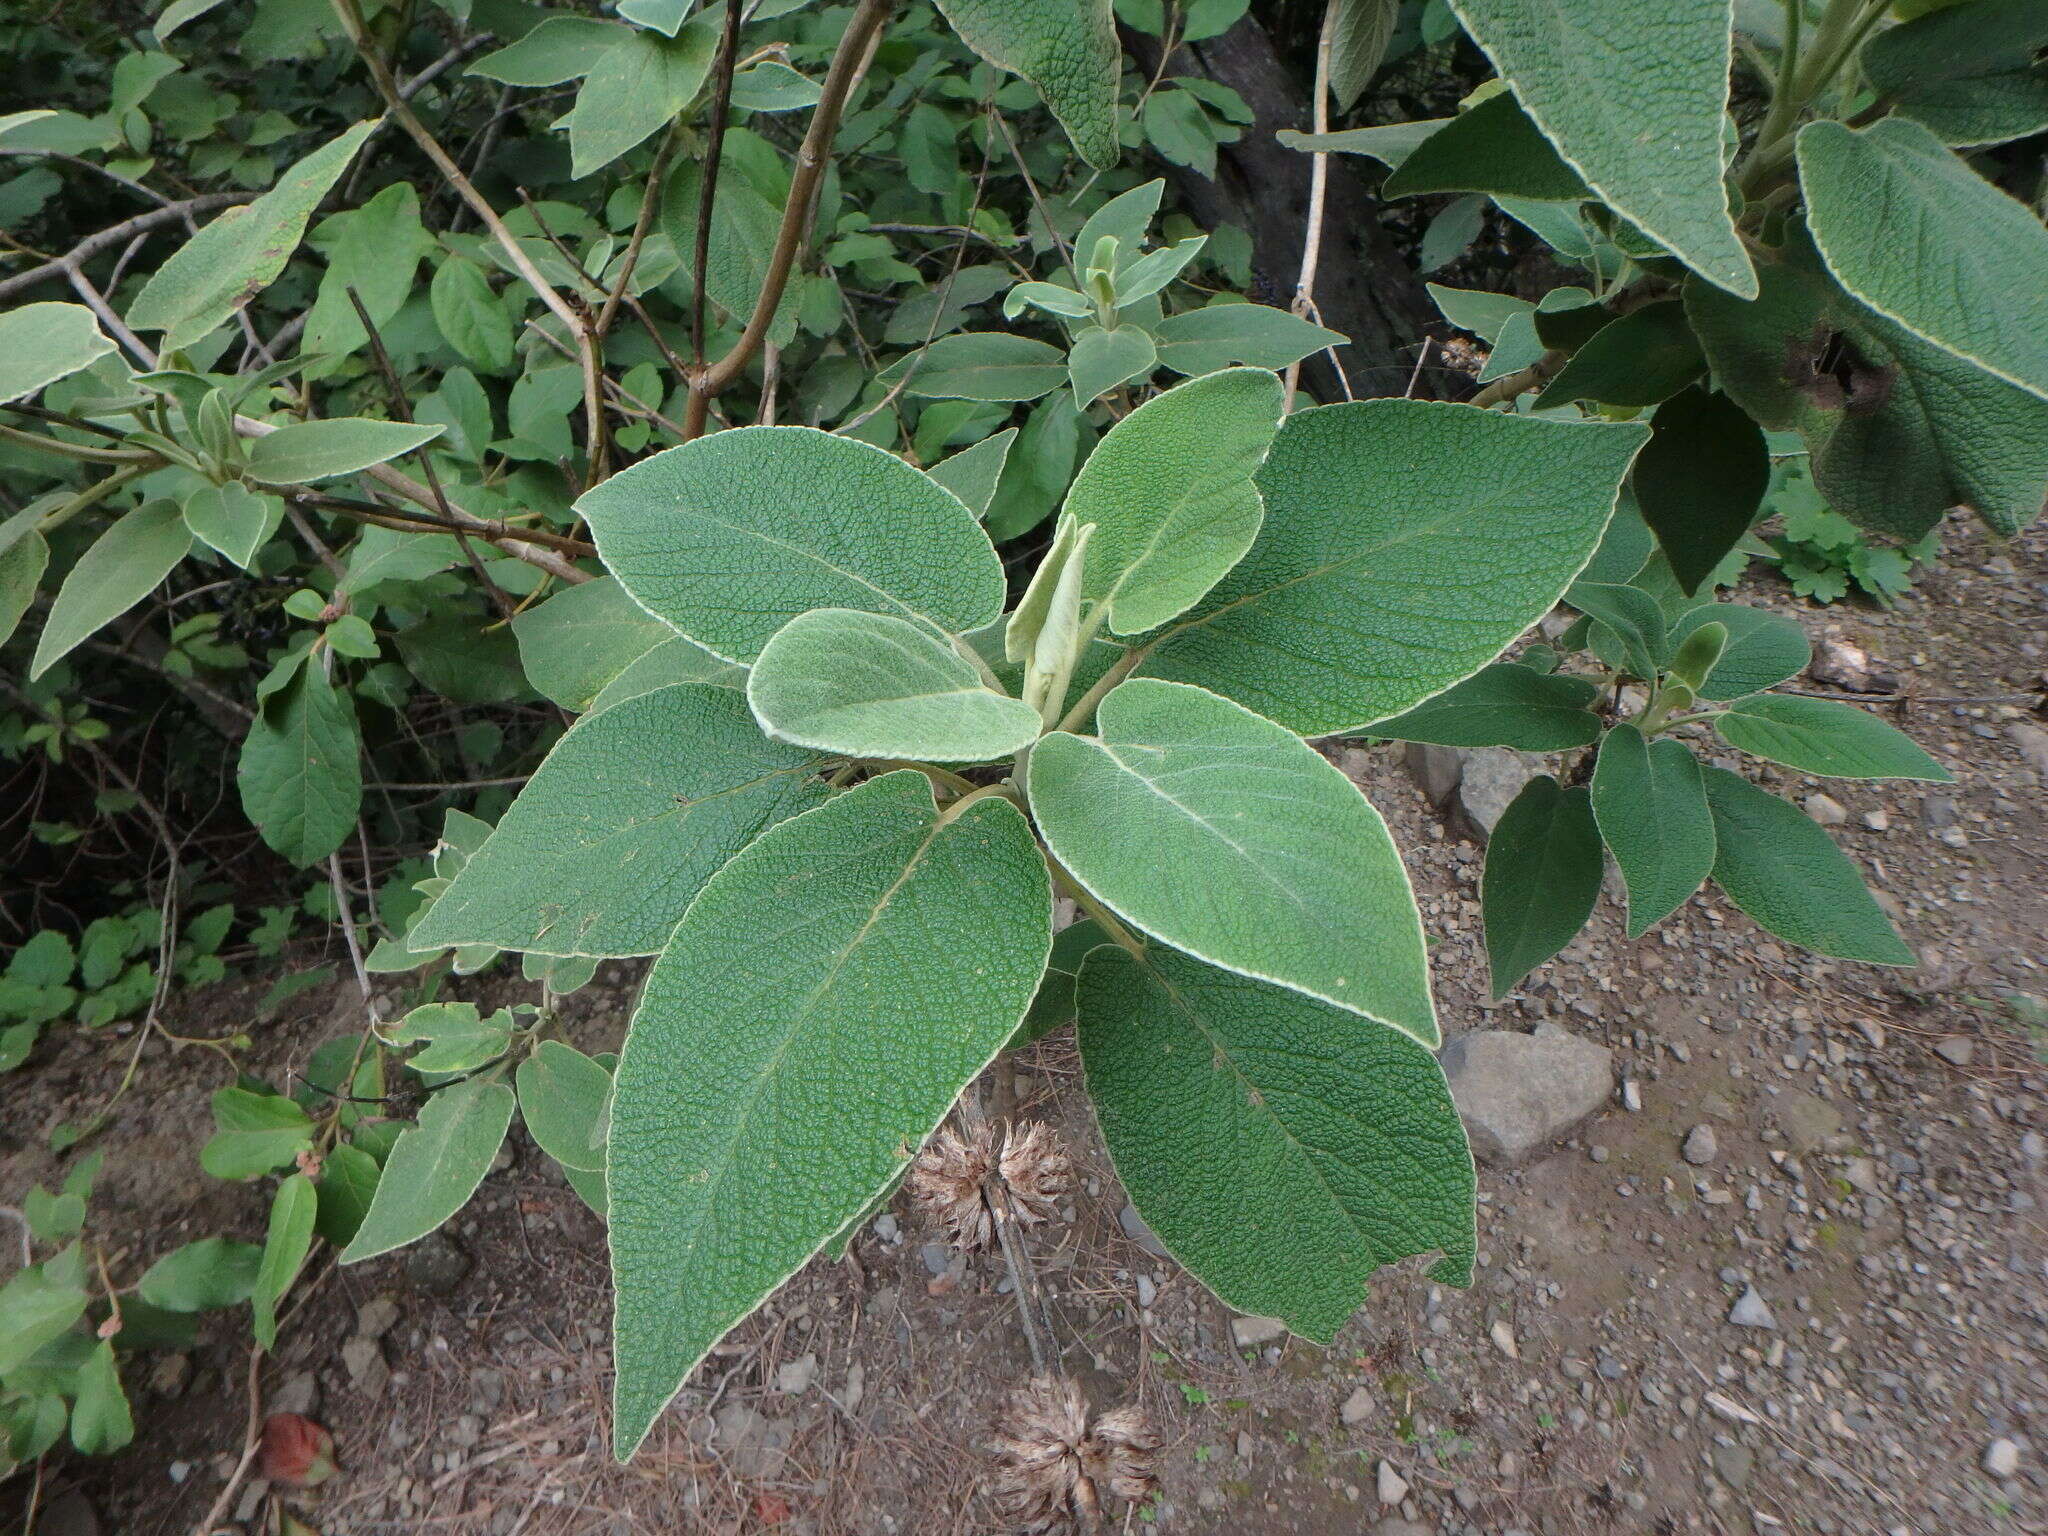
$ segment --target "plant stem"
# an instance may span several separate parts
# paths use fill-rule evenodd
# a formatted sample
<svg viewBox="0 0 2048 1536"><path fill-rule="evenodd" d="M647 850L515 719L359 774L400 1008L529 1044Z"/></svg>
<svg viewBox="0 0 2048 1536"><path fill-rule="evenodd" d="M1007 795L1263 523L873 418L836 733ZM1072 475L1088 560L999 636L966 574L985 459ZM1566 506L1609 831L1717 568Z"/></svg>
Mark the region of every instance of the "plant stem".
<svg viewBox="0 0 2048 1536"><path fill-rule="evenodd" d="M722 165L722 154L728 121L742 7L736 4L728 5L718 53L705 163L701 180L693 241L691 338L693 363L701 367L705 360L707 288L706 281L712 219Z"/></svg>
<svg viewBox="0 0 2048 1536"><path fill-rule="evenodd" d="M38 532L46 533L60 526L74 516L98 503L122 485L152 471L156 465L138 462L122 466L106 477L80 492L47 514L37 525Z"/></svg>
<svg viewBox="0 0 2048 1536"><path fill-rule="evenodd" d="M653 157L634 228L624 255L616 284L605 300L593 325L596 336L601 339L608 331L629 287L657 206L668 168L681 142L682 126L679 118L672 122ZM736 15L738 7L730 7L729 18Z"/></svg>
<svg viewBox="0 0 2048 1536"><path fill-rule="evenodd" d="M1312 154L1310 194L1297 287L1291 308L1295 316L1312 321L1318 313L1313 296L1323 234L1328 175L1328 154L1319 149ZM1340 0L1327 0L1317 46L1314 76L1313 130L1318 136L1329 131L1330 63ZM1289 365L1284 375L1283 408L1291 409L1302 362L1298 359Z"/></svg>
<svg viewBox="0 0 2048 1536"><path fill-rule="evenodd" d="M870 42L878 38L895 0L861 0L836 51L797 157L778 235L754 310L740 337L725 355L692 377L683 427L685 442L703 433L711 401L737 379L767 337L808 228L816 189L830 156L830 146Z"/></svg>
<svg viewBox="0 0 2048 1536"><path fill-rule="evenodd" d="M1070 732L1078 730L1084 724L1103 698L1141 664L1150 651L1150 646L1134 646L1106 671L1058 721L1056 729ZM1092 634L1083 640L1082 651L1092 642Z"/></svg>
<svg viewBox="0 0 2048 1536"><path fill-rule="evenodd" d="M93 463L121 465L147 465L153 467L163 463L159 456L147 450L107 449L72 443L59 439L0 425L0 442L8 442L32 451L43 452Z"/></svg>

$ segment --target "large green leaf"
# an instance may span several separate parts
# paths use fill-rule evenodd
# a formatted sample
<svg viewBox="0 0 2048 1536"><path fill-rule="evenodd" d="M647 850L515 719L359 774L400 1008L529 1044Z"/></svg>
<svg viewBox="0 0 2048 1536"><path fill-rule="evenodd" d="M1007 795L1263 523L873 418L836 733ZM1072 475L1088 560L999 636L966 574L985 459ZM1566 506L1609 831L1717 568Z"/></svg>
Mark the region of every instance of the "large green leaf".
<svg viewBox="0 0 2048 1536"><path fill-rule="evenodd" d="M121 1382L111 1341L100 1341L76 1371L70 1430L73 1447L89 1456L105 1456L127 1445L134 1438L133 1416Z"/></svg>
<svg viewBox="0 0 2048 1536"><path fill-rule="evenodd" d="M340 418L292 423L253 441L249 450L249 475L266 484L288 485L310 482L355 472L397 457L442 435L445 428L363 418Z"/></svg>
<svg viewBox="0 0 2048 1536"><path fill-rule="evenodd" d="M2010 534L2036 517L2048 492L2048 403L1925 340L1854 300L1829 276L1802 230L1793 230L1778 260L1763 264L1761 297L1748 304L1693 281L1686 285L1686 306L1723 390L1762 426L1798 432L1809 449L1814 483L1831 507L1865 528L1910 539L1925 535L1952 505L1969 505L1997 530Z"/></svg>
<svg viewBox="0 0 2048 1536"><path fill-rule="evenodd" d="M217 485L203 484L184 499L181 510L184 522L196 537L246 570L283 521L284 505L280 497L257 493L236 480Z"/></svg>
<svg viewBox="0 0 2048 1536"><path fill-rule="evenodd" d="M377 124L370 121L359 123L285 172L271 189L251 203L224 211L157 267L131 305L126 318L135 330L162 330L165 351L187 347L230 318L277 278L302 239L307 221Z"/></svg>
<svg viewBox="0 0 2048 1536"><path fill-rule="evenodd" d="M355 826L361 799L360 739L351 695L334 687L318 664L304 665L286 686L265 700L242 745L236 776L244 809L268 845L298 867L307 867L329 856Z"/></svg>
<svg viewBox="0 0 2048 1536"><path fill-rule="evenodd" d="M699 684L674 684L589 714L562 737L498 825L420 921L408 941L422 951L477 943L554 955L620 956L658 952L704 881L759 833L823 798L814 752L765 739L738 691Z"/></svg>
<svg viewBox="0 0 2048 1536"><path fill-rule="evenodd" d="M1670 740L1647 741L1633 725L1623 724L1612 729L1602 743L1591 784L1591 807L1602 839L1613 854L1628 891L1628 935L1637 938L1684 904L1712 872L1715 854L1715 832L1696 758L1683 743Z"/></svg>
<svg viewBox="0 0 2048 1536"><path fill-rule="evenodd" d="M700 683L732 690L744 690L747 668L726 661L679 635L672 635L629 664L609 681L590 702L589 711L593 713L625 700L680 682Z"/></svg>
<svg viewBox="0 0 2048 1536"><path fill-rule="evenodd" d="M247 1299L254 1286L263 1253L263 1247L214 1236L183 1245L162 1256L145 1271L137 1287L141 1299L155 1307L177 1312L190 1312L228 1307Z"/></svg>
<svg viewBox="0 0 2048 1536"><path fill-rule="evenodd" d="M1717 849L1713 878L1733 902L1770 933L1823 955L1878 964L1912 966L1918 960L1871 895L1855 866L1820 827L1794 806L1725 770L1709 767L1701 770L1716 829Z"/></svg>
<svg viewBox="0 0 2048 1536"><path fill-rule="evenodd" d="M573 712L587 711L596 697L627 668L663 642L680 642L673 629L636 604L614 578L607 577L562 588L543 602L517 613L512 621L522 669L532 686L552 701Z"/></svg>
<svg viewBox="0 0 2048 1536"><path fill-rule="evenodd" d="M1011 755L1034 740L1042 727L1038 713L1020 700L992 690L974 664L927 628L890 616L827 607L799 615L768 641L750 672L745 696L764 731L777 740L854 757L972 763Z"/></svg>
<svg viewBox="0 0 2048 1536"><path fill-rule="evenodd" d="M368 337L353 301L358 298L380 330L395 317L413 290L413 279L419 260L435 247L422 224L418 193L410 182L397 180L384 188L362 206L332 216L315 229L314 240L325 245L326 268L300 340L307 378L321 378L339 371L343 358L363 346Z"/></svg>
<svg viewBox="0 0 2048 1536"><path fill-rule="evenodd" d="M1182 1264L1234 1309L1279 1318L1300 1335L1325 1343L1366 1297L1374 1270L1411 1255L1441 1252L1430 1278L1448 1284L1469 1285L1475 1250L1475 1180L1471 1157L1441 1070L1427 1049L1345 1011L1160 949L1142 959L1107 945L1085 957L1076 990L1080 1042L1089 1093L1119 1178L1144 1221Z"/></svg>
<svg viewBox="0 0 2048 1536"><path fill-rule="evenodd" d="M586 16L550 14L508 46L485 54L464 71L508 85L538 87L561 84L588 74L626 30L618 25Z"/></svg>
<svg viewBox="0 0 2048 1536"><path fill-rule="evenodd" d="M0 1372L11 1373L50 1341L66 1333L83 1314L89 1300L84 1289L47 1273L44 1264L17 1270L0 1289Z"/></svg>
<svg viewBox="0 0 2048 1536"><path fill-rule="evenodd" d="M1908 779L1944 783L1954 781L1951 774L1901 731L1868 712L1851 704L1794 695L1760 694L1732 701L1714 723L1723 739L1740 750L1811 774L1856 779Z"/></svg>
<svg viewBox="0 0 2048 1536"><path fill-rule="evenodd" d="M1339 770L1286 729L1200 688L1140 678L1110 691L1097 711L1098 737L1050 733L1033 749L1028 768L1029 801L1041 835L1056 859L1088 891L1145 932L1223 968L1308 994L1380 1021L1433 1047L1440 1038L1430 998L1424 935L1404 865L1380 814Z"/></svg>
<svg viewBox="0 0 2048 1536"><path fill-rule="evenodd" d="M303 1172L291 1174L280 1185L272 1201L265 1240L250 1295L253 1311L253 1332L258 1345L266 1351L274 1348L276 1340L276 1308L307 1256L313 1237L318 1198L313 1182Z"/></svg>
<svg viewBox="0 0 2048 1536"><path fill-rule="evenodd" d="M464 1206L489 1170L508 1129L515 1102L512 1089L501 1082L474 1077L433 1092L415 1125L401 1131L388 1157L369 1210L355 1236L340 1256L341 1263L356 1263L414 1242L447 1221Z"/></svg>
<svg viewBox="0 0 2048 1536"><path fill-rule="evenodd" d="M905 770L875 779L768 833L709 882L650 974L617 1071L607 1162L616 1339L615 1449L628 1456L708 1348L862 1209L890 1181L1018 1025L1044 968L1050 944L1050 891L1045 865L1016 806L990 795L940 813L924 776Z"/></svg>
<svg viewBox="0 0 2048 1536"><path fill-rule="evenodd" d="M1130 380L1149 376L1157 366L1157 349L1150 335L1138 326L1125 324L1112 331L1089 325L1079 332L1067 357L1067 370L1077 411L1086 409L1100 396Z"/></svg>
<svg viewBox="0 0 2048 1536"><path fill-rule="evenodd" d="M1264 504L1252 480L1273 444L1284 410L1283 389L1275 373L1240 367L1194 379L1154 397L1111 428L1085 463L1069 491L1065 509L1077 524L1097 526L1087 553L1082 596L1108 608L1108 628L1119 636L1141 633L1175 618L1201 599L1244 555L1258 535Z"/></svg>
<svg viewBox="0 0 2048 1536"><path fill-rule="evenodd" d="M33 680L82 643L145 598L189 552L193 539L175 502L156 498L118 518L73 566L59 590L43 627L28 673Z"/></svg>
<svg viewBox="0 0 2048 1536"><path fill-rule="evenodd" d="M1346 344L1347 337L1277 307L1247 303L1221 302L1167 317L1154 330L1160 364L1185 375L1202 375L1236 364L1281 370L1317 351Z"/></svg>
<svg viewBox="0 0 2048 1536"><path fill-rule="evenodd" d="M430 309L444 338L471 364L490 373L510 373L516 359L512 310L518 303L498 297L481 269L460 257L449 256L435 270L429 286ZM480 451L484 444L474 442L471 447Z"/></svg>
<svg viewBox="0 0 2048 1536"><path fill-rule="evenodd" d="M1068 382L1067 358L1060 349L1029 337L1007 333L966 332L943 337L895 362L877 377L885 384L901 383L906 393L918 397L1003 402L1034 400Z"/></svg>
<svg viewBox="0 0 2048 1536"><path fill-rule="evenodd" d="M905 462L869 444L805 427L748 427L716 433L641 461L586 492L575 505L589 523L607 566L638 602L692 640L726 660L750 662L788 619L816 607L841 607L925 621L950 634L978 628L997 617L1005 594L1001 567L987 536L960 500Z"/></svg>
<svg viewBox="0 0 2048 1536"><path fill-rule="evenodd" d="M991 63L1025 77L1036 85L1083 158L1098 169L1112 168L1118 161L1117 102L1122 60L1110 0L937 0L938 7L966 45Z"/></svg>
<svg viewBox="0 0 2048 1536"><path fill-rule="evenodd" d="M2037 0L1978 0L1935 10L1873 36L1862 51L1860 63L1870 85L1902 115L1920 122L1952 146L1988 145L2034 134L2048 127L2048 9Z"/></svg>
<svg viewBox="0 0 2048 1536"><path fill-rule="evenodd" d="M1631 484L1644 519L1653 530L1683 591L1692 595L1730 552L1755 520L1772 475L1768 445L1754 420L1724 394L1692 386L1663 403L1652 421L1652 437L1635 464Z"/></svg>
<svg viewBox="0 0 2048 1536"><path fill-rule="evenodd" d="M48 384L84 369L99 358L117 350L115 343L103 334L93 313L84 306L58 302L30 303L0 315L0 403L31 397Z"/></svg>
<svg viewBox="0 0 2048 1536"><path fill-rule="evenodd" d="M763 141L741 131L728 130L708 233L704 290L710 301L743 323L755 307L771 266L790 178L784 160ZM680 156L663 189L660 218L686 273L694 276L696 235L705 167L699 160ZM802 284L788 284L770 326L769 341L784 346L793 338L802 306Z"/></svg>
<svg viewBox="0 0 2048 1536"><path fill-rule="evenodd" d="M1504 90L1456 116L1409 153L1382 186L1384 196L1395 197L1457 191L1496 193L1549 201L1579 202L1592 195L1582 179L1564 162L1510 93Z"/></svg>
<svg viewBox="0 0 2048 1536"><path fill-rule="evenodd" d="M1589 679L1543 672L1512 663L1498 663L1487 667L1406 713L1371 725L1365 734L1399 740L1463 747L1509 747L1527 751L1553 751L1588 745L1599 736L1600 720L1590 709L1600 690Z"/></svg>
<svg viewBox="0 0 2048 1536"><path fill-rule="evenodd" d="M47 539L31 525L0 549L0 645L6 645L34 600L49 559L49 549ZM37 512L32 506L24 511L32 518Z"/></svg>
<svg viewBox="0 0 2048 1536"><path fill-rule="evenodd" d="M1797 154L1813 238L1834 277L1862 302L1927 342L2043 399L2048 399L2048 232L2035 212L1977 174L1922 125L1894 116L1857 131L1833 121L1810 122L1798 135Z"/></svg>
<svg viewBox="0 0 2048 1536"><path fill-rule="evenodd" d="M1333 10L1329 67L1330 87L1340 107L1348 110L1363 93L1383 63L1403 8L1399 0L1331 0Z"/></svg>
<svg viewBox="0 0 2048 1536"><path fill-rule="evenodd" d="M1730 0L1578 0L1567 6L1548 0L1451 0L1452 8L1565 161L1616 211L1707 279L1740 295L1755 294L1755 276L1736 230L1723 177L1722 132L1728 97L1732 47Z"/></svg>
<svg viewBox="0 0 2048 1536"><path fill-rule="evenodd" d="M1530 780L1502 815L1488 841L1481 887L1483 924L1494 1000L1502 999L1532 970L1562 950L1586 923L1599 896L1604 868L1601 840L1586 787L1561 788L1556 780L1544 774Z"/></svg>
<svg viewBox="0 0 2048 1536"><path fill-rule="evenodd" d="M611 1074L603 1064L558 1041L545 1041L517 1068L516 1079L520 1108L527 1130L541 1149L567 1169L601 1173L606 1161L605 1140L601 1128L608 1117L613 1085Z"/></svg>
<svg viewBox="0 0 2048 1536"><path fill-rule="evenodd" d="M930 466L927 471L934 480L955 495L979 517L986 513L1004 473L1010 450L1018 436L1018 428L1007 428Z"/></svg>
<svg viewBox="0 0 2048 1536"><path fill-rule="evenodd" d="M690 102L704 82L717 47L722 15L708 8L700 12L672 38L637 29L620 32L591 65L578 92L576 104L566 118L571 155L571 175L580 178L594 173L667 125Z"/></svg>
<svg viewBox="0 0 2048 1536"><path fill-rule="evenodd" d="M1549 609L1591 555L1614 508L1630 460L1648 433L1644 426L1536 419L1423 400L1374 400L1299 411L1287 419L1256 482L1266 502L1266 518L1251 551L1194 610L1159 635L1140 672L1209 687L1306 736L1349 732L1408 709L1485 666Z"/></svg>
<svg viewBox="0 0 2048 1536"><path fill-rule="evenodd" d="M1623 408L1655 405L1684 389L1705 370L1705 358L1678 299L1649 303L1604 325L1571 355L1534 404L1543 409L1583 399Z"/></svg>
<svg viewBox="0 0 2048 1536"><path fill-rule="evenodd" d="M1811 647L1801 626L1791 618L1738 604L1715 602L1687 611L1673 626L1670 639L1674 652L1701 624L1721 623L1729 633L1722 651L1697 692L1701 699L1723 701L1768 688L1801 673L1811 659Z"/></svg>
<svg viewBox="0 0 2048 1536"><path fill-rule="evenodd" d="M1565 600L1613 635L1619 643L1622 662L1636 678L1652 680L1670 653L1665 616L1657 600L1641 587L1626 584L1608 585L1580 580L1567 589Z"/></svg>
<svg viewBox="0 0 2048 1536"><path fill-rule="evenodd" d="M217 1132L200 1148L200 1165L211 1176L226 1180L246 1180L292 1163L298 1154L312 1145L313 1127L303 1108L289 1098L232 1086L217 1090L210 1101Z"/></svg>

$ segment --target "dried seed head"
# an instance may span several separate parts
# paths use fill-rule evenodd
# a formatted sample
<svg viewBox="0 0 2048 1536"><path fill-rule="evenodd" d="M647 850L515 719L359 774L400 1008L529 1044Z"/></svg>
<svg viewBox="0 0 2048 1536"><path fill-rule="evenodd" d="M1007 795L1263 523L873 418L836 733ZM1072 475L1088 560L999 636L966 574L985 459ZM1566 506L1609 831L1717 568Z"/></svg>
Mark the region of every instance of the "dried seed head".
<svg viewBox="0 0 2048 1536"><path fill-rule="evenodd" d="M964 1138L947 1127L936 1133L916 1157L908 1181L914 1207L929 1221L943 1229L952 1244L967 1251L988 1247L993 1233L993 1216L985 1194L987 1179L997 1163L994 1129L983 1125Z"/></svg>
<svg viewBox="0 0 2048 1536"><path fill-rule="evenodd" d="M1465 337L1453 337L1437 344L1438 357L1444 365L1476 377L1485 367L1491 354Z"/></svg>
<svg viewBox="0 0 2048 1536"><path fill-rule="evenodd" d="M1133 1503L1149 1497L1159 1487L1151 1462L1161 1442L1147 1415L1130 1404L1090 1420L1085 1394L1073 1379L1040 1377L1014 1392L992 1447L998 1458L990 1489L1003 1515L1030 1536L1072 1529L1085 1519L1092 1529L1105 1491Z"/></svg>
<svg viewBox="0 0 2048 1536"><path fill-rule="evenodd" d="M999 1132L993 1125L982 1125L963 1135L949 1128L940 1130L916 1157L908 1182L914 1207L929 1221L940 1227L955 1246L970 1251L991 1247L994 1235L991 1181L998 1176L1009 1192L1019 1222L1028 1225L1053 1218L1071 1183L1071 1164L1055 1131L1040 1121L1021 1128L1012 1126Z"/></svg>
<svg viewBox="0 0 2048 1536"><path fill-rule="evenodd" d="M1034 1122L1021 1129L1013 1125L1005 1131L998 1169L1011 1196L1019 1221L1027 1225L1055 1218L1059 1204L1071 1187L1071 1163L1056 1131L1045 1122Z"/></svg>

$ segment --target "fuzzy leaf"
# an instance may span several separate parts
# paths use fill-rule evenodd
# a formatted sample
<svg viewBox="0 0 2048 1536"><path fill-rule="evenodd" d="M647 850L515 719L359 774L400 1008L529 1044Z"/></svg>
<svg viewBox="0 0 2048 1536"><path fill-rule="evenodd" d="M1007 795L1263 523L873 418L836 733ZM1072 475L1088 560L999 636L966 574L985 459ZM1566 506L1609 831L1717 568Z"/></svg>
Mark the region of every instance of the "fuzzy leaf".
<svg viewBox="0 0 2048 1536"><path fill-rule="evenodd" d="M1711 873L1715 855L1715 832L1696 758L1684 744L1673 740L1647 741L1633 725L1619 724L1602 741L1591 786L1591 806L1602 839L1614 856L1628 891L1627 934L1635 939L1683 905Z"/></svg>
<svg viewBox="0 0 2048 1536"><path fill-rule="evenodd" d="M1943 783L1953 782L1953 776L1900 730L1853 704L1789 695L1759 694L1735 700L1714 723L1723 739L1740 750L1812 774L1853 779L1906 779Z"/></svg>
<svg viewBox="0 0 2048 1536"><path fill-rule="evenodd" d="M355 1263L412 1243L442 1225L463 1207L487 1173L507 1132L514 1106L513 1091L501 1082L472 1078L435 1091L414 1125L401 1132L391 1151L370 1208L358 1232L341 1255L341 1263Z"/></svg>
<svg viewBox="0 0 2048 1536"><path fill-rule="evenodd" d="M1604 867L1601 840L1585 786L1564 789L1547 774L1529 781L1503 814L1488 840L1481 888L1484 931L1494 1000L1504 998L1529 972L1562 950L1585 924L1599 896Z"/></svg>

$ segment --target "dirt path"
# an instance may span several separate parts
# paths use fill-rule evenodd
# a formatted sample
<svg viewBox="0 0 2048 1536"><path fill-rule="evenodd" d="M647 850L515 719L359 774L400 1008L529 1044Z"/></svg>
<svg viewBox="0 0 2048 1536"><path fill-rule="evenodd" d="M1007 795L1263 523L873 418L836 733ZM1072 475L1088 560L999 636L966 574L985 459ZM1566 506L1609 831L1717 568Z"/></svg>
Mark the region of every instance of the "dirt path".
<svg viewBox="0 0 2048 1536"><path fill-rule="evenodd" d="M1999 702L1920 704L1899 721L1957 773L1955 787L1775 784L1840 806L1839 840L1857 856L1926 963L1897 975L1788 952L1711 895L1636 944L1606 902L1588 933L1500 1008L1481 1006L1476 847L1427 804L1391 748L1343 756L1394 825L1425 903L1447 1031L1560 1031L1609 1049L1615 1088L1592 1117L1517 1165L1482 1168L1480 1282L1463 1294L1393 1273L1331 1351L1274 1339L1230 1315L1132 1230L1080 1093L1071 1039L1055 1034L1017 1073L1024 1108L1064 1126L1079 1158L1073 1222L1042 1253L1066 1361L1100 1404L1140 1398L1166 1427L1165 1497L1130 1530L1443 1536L1616 1532L2013 1534L2048 1527L2048 1254L2040 1216L2048 1182L2042 1017L2048 977L2048 731ZM850 1263L815 1262L713 1356L630 1468L605 1453L608 1313L602 1229L530 1144L519 1149L445 1240L318 1280L263 1378L267 1402L308 1411L334 1429L346 1473L299 1512L321 1532L963 1534L999 1529L975 1489L994 1405L1029 1368L996 1263L950 1260L899 1206L856 1241ZM2000 550L1957 530L1944 565L1897 612L1799 610L1817 639L1831 628L1888 664L1912 698L1992 700L2041 690L2048 534ZM137 1536L190 1530L213 1500L243 1434L246 1331L222 1318L192 1354L139 1365L139 1447L116 1462L58 1467L44 1505ZM114 1231L147 1236L131 1267L200 1232L261 1224L252 1192L204 1179L194 1157L217 1067L189 1059L147 1063L150 1115L109 1134L103 1199ZM0 1199L50 1175L43 1131L103 1090L122 1053L75 1030L9 1083ZM348 997L314 995L263 1035L257 1065L279 1068L354 1021ZM604 1049L622 1035L634 977L617 966L575 999L578 1043ZM188 1000L196 1028L245 1008L253 985ZM272 1530L260 1490L233 1511L240 1530ZM21 1506L21 1479L0 1489L0 1513Z"/></svg>

